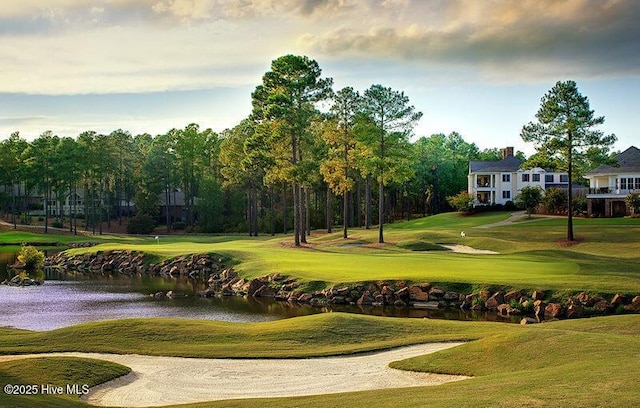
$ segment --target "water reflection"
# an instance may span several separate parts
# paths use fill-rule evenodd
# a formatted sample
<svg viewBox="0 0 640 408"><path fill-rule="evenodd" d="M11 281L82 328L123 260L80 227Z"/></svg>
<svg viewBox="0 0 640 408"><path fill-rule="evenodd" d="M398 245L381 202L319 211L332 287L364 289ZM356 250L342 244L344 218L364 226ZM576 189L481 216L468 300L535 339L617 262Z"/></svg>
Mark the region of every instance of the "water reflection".
<svg viewBox="0 0 640 408"><path fill-rule="evenodd" d="M455 309L439 310L424 310L407 308L381 307L339 306L317 308L266 299L231 297L203 298L197 296L197 292L207 287L205 282L184 277L117 276L90 276L47 271L45 284L41 286L21 287L0 286L0 326L8 326L33 330L48 330L87 322L126 318L172 317L237 322L257 322L334 311L393 317L426 318L461 320L519 321L519 319L506 319L491 313L464 311ZM0 251L0 282L14 274L6 269L6 265L14 262L15 254L4 250ZM154 299L150 294L171 290L176 294L175 298Z"/></svg>

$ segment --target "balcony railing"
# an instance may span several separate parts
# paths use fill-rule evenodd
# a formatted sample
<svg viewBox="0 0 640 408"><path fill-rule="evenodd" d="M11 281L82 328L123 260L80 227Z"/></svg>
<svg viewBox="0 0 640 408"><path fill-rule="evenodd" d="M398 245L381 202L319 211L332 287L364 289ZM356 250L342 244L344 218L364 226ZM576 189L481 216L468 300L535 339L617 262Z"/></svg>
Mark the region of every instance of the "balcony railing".
<svg viewBox="0 0 640 408"><path fill-rule="evenodd" d="M589 193L587 194L607 194L626 195L632 192L640 192L640 190L638 189L618 189L607 187L604 187L600 188L589 188Z"/></svg>

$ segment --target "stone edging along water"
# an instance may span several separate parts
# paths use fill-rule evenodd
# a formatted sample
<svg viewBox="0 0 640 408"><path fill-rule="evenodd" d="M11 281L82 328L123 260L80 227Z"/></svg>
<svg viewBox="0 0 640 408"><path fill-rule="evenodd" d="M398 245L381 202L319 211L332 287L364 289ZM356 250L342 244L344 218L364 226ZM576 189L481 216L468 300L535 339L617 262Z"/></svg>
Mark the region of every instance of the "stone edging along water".
<svg viewBox="0 0 640 408"><path fill-rule="evenodd" d="M577 293L562 300L554 300L553 295L542 291L509 290L482 290L472 293L462 293L437 287L429 283L414 283L403 281L362 282L333 286L320 290L308 290L295 278L276 273L250 279L239 276L232 267L228 266L223 258L214 254L196 254L169 259L156 263L146 263L143 253L119 250L70 256L60 251L45 260L45 268L68 272L99 275L121 274L126 275L185 276L207 280L208 288L198 294L203 297L226 296L245 296L257 298L272 298L277 300L316 306L347 305L409 307L425 309L458 308L479 311L492 311L504 316L522 316L522 324L534 323L549 319L572 318L602 314L640 312L640 295L616 294L607 299L584 292ZM155 293L155 297L173 297L173 291Z"/></svg>

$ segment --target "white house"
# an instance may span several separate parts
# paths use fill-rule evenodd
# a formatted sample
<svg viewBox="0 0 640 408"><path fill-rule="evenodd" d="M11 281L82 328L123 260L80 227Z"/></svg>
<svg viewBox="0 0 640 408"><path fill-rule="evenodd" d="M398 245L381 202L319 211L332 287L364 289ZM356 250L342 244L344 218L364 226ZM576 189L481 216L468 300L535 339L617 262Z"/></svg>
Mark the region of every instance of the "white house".
<svg viewBox="0 0 640 408"><path fill-rule="evenodd" d="M640 149L632 146L614 158L618 166L606 165L602 165L587 173L585 176L589 181L590 187L587 196L587 212L589 216L612 217L630 215L630 208L625 204L625 199L630 192L640 192Z"/></svg>
<svg viewBox="0 0 640 408"><path fill-rule="evenodd" d="M522 161L513 155L514 147L508 147L503 150L503 159L498 161L471 161L469 165L468 186L468 193L475 198L475 205L505 204L509 201L513 201L521 189L526 186L538 186L545 190L551 187L568 188L568 176L566 172L556 172L540 168L522 169Z"/></svg>

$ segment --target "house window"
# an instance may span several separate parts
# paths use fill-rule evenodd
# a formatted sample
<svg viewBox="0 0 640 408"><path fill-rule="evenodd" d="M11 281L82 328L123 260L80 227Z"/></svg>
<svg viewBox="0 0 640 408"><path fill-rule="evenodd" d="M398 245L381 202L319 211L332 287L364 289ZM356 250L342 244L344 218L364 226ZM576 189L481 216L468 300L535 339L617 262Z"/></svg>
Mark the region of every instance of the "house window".
<svg viewBox="0 0 640 408"><path fill-rule="evenodd" d="M532 177L532 181L535 182L540 182L540 174L533 174Z"/></svg>
<svg viewBox="0 0 640 408"><path fill-rule="evenodd" d="M640 178L635 178L635 185L634 189L639 190L640 188Z"/></svg>
<svg viewBox="0 0 640 408"><path fill-rule="evenodd" d="M505 199L510 199L511 197L510 191L503 191L502 194L502 198Z"/></svg>
<svg viewBox="0 0 640 408"><path fill-rule="evenodd" d="M522 182L529 182L530 176L529 174L522 174Z"/></svg>
<svg viewBox="0 0 640 408"><path fill-rule="evenodd" d="M620 189L622 190L626 190L627 188L627 179L625 178L621 178L620 181Z"/></svg>
<svg viewBox="0 0 640 408"><path fill-rule="evenodd" d="M552 174L549 174L545 175L545 182L548 183L553 183L554 181L554 175Z"/></svg>
<svg viewBox="0 0 640 408"><path fill-rule="evenodd" d="M628 178L628 189L631 190L634 188L634 182L633 178Z"/></svg>
<svg viewBox="0 0 640 408"><path fill-rule="evenodd" d="M560 182L563 183L568 183L568 175L560 175Z"/></svg>
<svg viewBox="0 0 640 408"><path fill-rule="evenodd" d="M503 174L502 177L502 181L505 182L510 182L510 174Z"/></svg>

